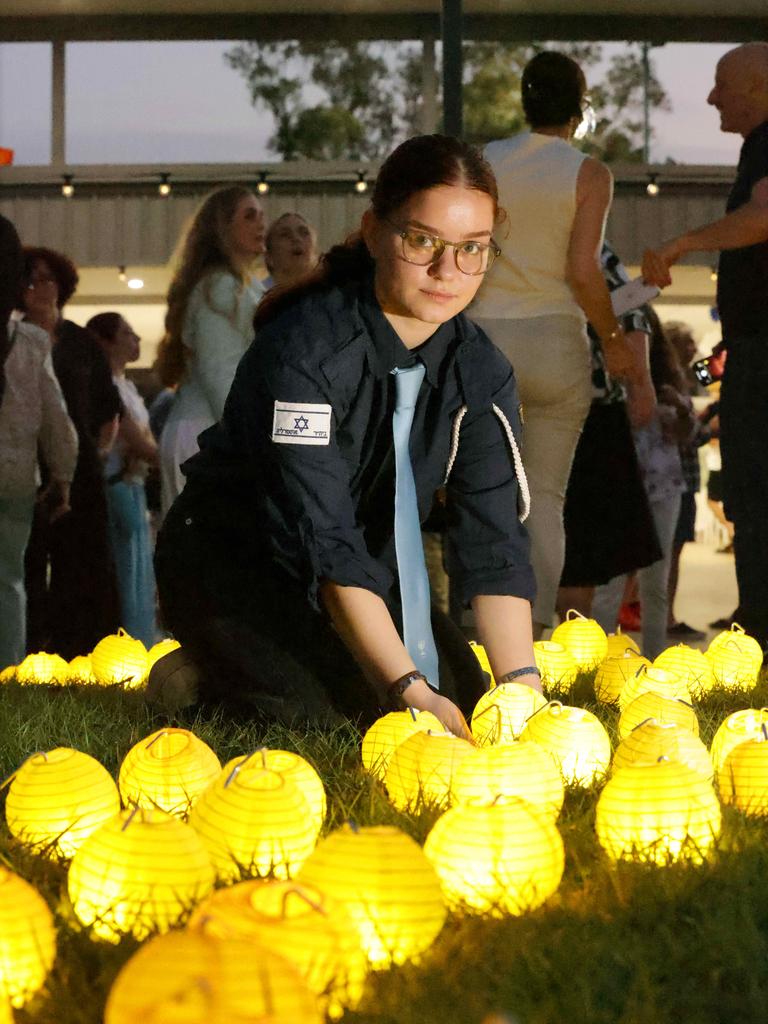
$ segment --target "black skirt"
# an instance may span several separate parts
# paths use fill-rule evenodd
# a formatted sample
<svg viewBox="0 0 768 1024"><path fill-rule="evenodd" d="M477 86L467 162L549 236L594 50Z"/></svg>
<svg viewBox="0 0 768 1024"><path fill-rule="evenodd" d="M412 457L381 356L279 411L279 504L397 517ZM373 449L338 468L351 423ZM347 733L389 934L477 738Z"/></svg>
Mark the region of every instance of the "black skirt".
<svg viewBox="0 0 768 1024"><path fill-rule="evenodd" d="M625 403L592 404L577 447L567 491L564 512L566 555L561 581L561 586L584 587L601 585L613 578L647 566L660 559L662 555L642 480Z"/></svg>

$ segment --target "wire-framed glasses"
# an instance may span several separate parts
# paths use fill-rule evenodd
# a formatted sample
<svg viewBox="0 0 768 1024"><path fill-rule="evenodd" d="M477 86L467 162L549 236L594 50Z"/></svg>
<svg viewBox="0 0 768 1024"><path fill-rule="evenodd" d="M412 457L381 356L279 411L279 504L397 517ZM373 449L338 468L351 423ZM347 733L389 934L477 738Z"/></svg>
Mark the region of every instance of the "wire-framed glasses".
<svg viewBox="0 0 768 1024"><path fill-rule="evenodd" d="M463 273L471 276L483 274L489 269L501 251L493 241L487 244L474 240L451 242L417 228L402 228L391 221L387 221L396 231L401 240L403 259L413 264L424 266L436 263L441 259L446 247L453 247L456 267Z"/></svg>

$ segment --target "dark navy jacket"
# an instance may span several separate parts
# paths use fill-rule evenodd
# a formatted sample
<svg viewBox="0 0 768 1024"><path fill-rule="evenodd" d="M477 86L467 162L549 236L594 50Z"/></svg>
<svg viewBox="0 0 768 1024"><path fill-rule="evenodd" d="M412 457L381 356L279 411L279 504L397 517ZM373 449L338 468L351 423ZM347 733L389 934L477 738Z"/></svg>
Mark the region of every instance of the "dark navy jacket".
<svg viewBox="0 0 768 1024"><path fill-rule="evenodd" d="M421 359L426 367L411 432L411 454L422 523L446 477L456 414L466 405L459 433L459 443L446 488L447 566L463 603L480 594L514 595L531 600L536 596L527 535L518 518L519 487L505 429L493 405L503 413L519 441L520 423L514 374L506 358L474 324L462 315L441 326L425 344L409 352L382 313L369 281L307 295L262 328L239 365L220 423L200 435L201 452L186 463L185 507L207 506L205 521L226 531L236 504L238 521L249 523L241 557L259 559L267 570L272 561L306 584L310 601L317 606L317 586L324 579L368 589L389 601L397 569L393 541L394 469L391 418L394 406L393 368Z"/></svg>

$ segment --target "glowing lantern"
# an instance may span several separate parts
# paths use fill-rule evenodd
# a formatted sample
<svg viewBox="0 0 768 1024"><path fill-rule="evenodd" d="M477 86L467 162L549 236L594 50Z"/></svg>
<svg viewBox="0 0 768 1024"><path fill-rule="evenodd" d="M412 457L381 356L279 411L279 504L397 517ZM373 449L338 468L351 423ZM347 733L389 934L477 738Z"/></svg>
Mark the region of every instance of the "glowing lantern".
<svg viewBox="0 0 768 1024"><path fill-rule="evenodd" d="M198 797L221 772L221 763L210 747L188 730L180 728L166 728L155 732L141 740L130 749L121 765L118 780L120 795L125 805L133 804L149 808L154 807L180 817L185 816Z"/></svg>
<svg viewBox="0 0 768 1024"><path fill-rule="evenodd" d="M564 850L562 838L551 816L541 814L523 800L511 797L489 806L459 805L446 812L434 825L425 842L424 853L436 870L449 906L455 909L469 908L475 911L494 915L519 914L537 907L552 895L559 886L564 868Z"/></svg>
<svg viewBox="0 0 768 1024"><path fill-rule="evenodd" d="M628 650L638 655L641 654L640 648L634 639L628 634L623 633L619 627L615 633L611 633L607 635L607 648L606 658L621 657Z"/></svg>
<svg viewBox="0 0 768 1024"><path fill-rule="evenodd" d="M13 776L6 800L5 814L9 831L25 845L45 854L55 853L67 858L71 858L88 837L119 811L120 803L117 787L107 770L91 756L73 749L61 747L45 753L36 753L26 760Z"/></svg>
<svg viewBox="0 0 768 1024"><path fill-rule="evenodd" d="M733 805L747 815L764 816L768 813L768 728L763 724L758 735L735 746L728 755L718 773L718 785L721 799L726 804Z"/></svg>
<svg viewBox="0 0 768 1024"><path fill-rule="evenodd" d="M567 612L566 619L557 626L552 633L551 640L564 646L570 651L580 671L589 671L595 668L605 659L607 652L607 637L601 626L593 619L588 619L576 610L572 609Z"/></svg>
<svg viewBox="0 0 768 1024"><path fill-rule="evenodd" d="M452 789L454 800L458 803L487 805L502 797L521 797L542 812L556 819L564 801L564 785L560 774L550 755L533 742L508 744L477 749L462 761L455 773Z"/></svg>
<svg viewBox="0 0 768 1024"><path fill-rule="evenodd" d="M314 886L344 906L353 920L368 958L375 967L383 967L412 960L431 946L442 928L447 912L437 875L418 844L398 829L388 826L358 827L346 825L332 833L319 843L299 874L298 882Z"/></svg>
<svg viewBox="0 0 768 1024"><path fill-rule="evenodd" d="M666 697L656 692L649 691L642 694L624 709L619 717L618 728L619 737L622 741L641 723L652 718L661 723L674 723L696 736L699 736L699 723L693 707L685 701Z"/></svg>
<svg viewBox="0 0 768 1024"><path fill-rule="evenodd" d="M7 1000L15 1007L21 1007L41 988L54 961L56 940L53 918L47 904L34 888L16 874L0 866L0 1001Z"/></svg>
<svg viewBox="0 0 768 1024"><path fill-rule="evenodd" d="M727 689L751 688L756 684L762 665L763 653L759 643L745 632L741 626L734 624L730 631L725 631L715 636L705 654L711 665L716 684Z"/></svg>
<svg viewBox="0 0 768 1024"><path fill-rule="evenodd" d="M738 710L728 716L720 725L712 741L710 753L715 771L718 772L735 746L750 739L756 738L761 732L761 728L768 720L768 708L754 709Z"/></svg>
<svg viewBox="0 0 768 1024"><path fill-rule="evenodd" d="M148 670L147 651L142 642L131 637L121 628L118 633L106 637L97 644L91 655L93 673L99 685L121 685L129 689L137 688L145 683Z"/></svg>
<svg viewBox="0 0 768 1024"><path fill-rule="evenodd" d="M713 778L714 771L710 755L701 740L690 732L673 723L660 723L652 719L637 726L619 745L614 754L612 769L614 771L633 763L645 761L657 761L660 757L681 762L699 773L710 782Z"/></svg>
<svg viewBox="0 0 768 1024"><path fill-rule="evenodd" d="M0 684L4 683L8 683L14 680L16 677L18 667L14 665L9 665L0 672Z"/></svg>
<svg viewBox="0 0 768 1024"><path fill-rule="evenodd" d="M13 1013L10 1002L4 996L0 995L0 1024L13 1024Z"/></svg>
<svg viewBox="0 0 768 1024"><path fill-rule="evenodd" d="M692 648L684 644L679 644L668 648L660 653L653 663L654 667L669 671L685 682L692 696L699 698L716 684L711 664L705 654L696 648Z"/></svg>
<svg viewBox="0 0 768 1024"><path fill-rule="evenodd" d="M345 1008L354 1008L360 1000L369 966L356 929L346 909L315 886L289 881L246 881L215 892L199 905L188 925L220 938L248 939L284 957L295 965L311 990L319 996L324 1009L335 1019L341 1016Z"/></svg>
<svg viewBox="0 0 768 1024"><path fill-rule="evenodd" d="M479 699L472 714L471 729L474 738L480 745L512 742L519 736L527 720L548 702L541 693L529 686L513 682L499 685L490 690Z"/></svg>
<svg viewBox="0 0 768 1024"><path fill-rule="evenodd" d="M385 782L390 801L400 810L414 810L420 802L440 807L450 803L452 781L460 761L473 752L474 748L468 741L445 732L437 733L427 732L417 732L399 746L390 760Z"/></svg>
<svg viewBox="0 0 768 1024"><path fill-rule="evenodd" d="M306 801L318 832L324 823L326 810L326 795L323 783L318 773L308 761L296 753L278 749L271 749L264 747L249 756L232 759L227 765L225 771L229 772L238 764L241 768L254 766L271 769L295 784Z"/></svg>
<svg viewBox="0 0 768 1024"><path fill-rule="evenodd" d="M563 693L571 690L578 676L578 668L572 654L562 644L551 641L538 641L533 644L535 661L540 673L543 687L549 692Z"/></svg>
<svg viewBox="0 0 768 1024"><path fill-rule="evenodd" d="M199 834L209 852L219 880L236 881L245 873L261 876L273 875L280 878L293 877L314 848L320 828L318 818L293 780L246 758L239 758L229 763L197 801L189 814L189 822Z"/></svg>
<svg viewBox="0 0 768 1024"><path fill-rule="evenodd" d="M91 655L80 655L73 658L68 664L67 682L71 684L94 684L96 681L93 673L91 659Z"/></svg>
<svg viewBox="0 0 768 1024"><path fill-rule="evenodd" d="M654 692L671 699L676 699L691 703L690 691L685 681L673 673L653 666L647 667L642 665L635 674L626 683L619 696L619 707L622 711L638 697L647 692Z"/></svg>
<svg viewBox="0 0 768 1024"><path fill-rule="evenodd" d="M626 650L622 655L607 658L599 665L595 678L595 694L599 701L612 704L618 702L622 691L628 680L643 666L650 666L650 661L630 650Z"/></svg>
<svg viewBox="0 0 768 1024"><path fill-rule="evenodd" d="M67 661L56 654L50 654L42 652L26 656L16 669L16 680L23 685L61 683L67 683L69 669Z"/></svg>
<svg viewBox="0 0 768 1024"><path fill-rule="evenodd" d="M147 652L147 675L157 660L181 647L179 642L170 638L165 638L154 644Z"/></svg>
<svg viewBox="0 0 768 1024"><path fill-rule="evenodd" d="M119 973L108 997L104 1020L105 1024L225 1024L322 1024L322 1016L315 997L310 991L294 966L278 955L253 943L235 939L222 939L196 931L176 931L155 937L140 947Z"/></svg>
<svg viewBox="0 0 768 1024"><path fill-rule="evenodd" d="M550 754L559 768L566 784L589 785L597 778L608 771L611 758L611 745L609 737L602 723L590 712L582 708L566 706L554 700L528 721L520 737L522 741L535 741Z"/></svg>
<svg viewBox="0 0 768 1024"><path fill-rule="evenodd" d="M139 940L154 931L165 931L179 922L190 909L212 889L215 875L209 856L200 838L191 827L162 811L133 808L119 813L88 838L73 857L68 873L68 891L75 915L101 939L116 943L122 934L132 933Z"/></svg>
<svg viewBox="0 0 768 1024"><path fill-rule="evenodd" d="M474 641L470 641L469 644L479 663L483 671L488 677L488 682L489 688L496 685L490 662L484 647Z"/></svg>
<svg viewBox="0 0 768 1024"><path fill-rule="evenodd" d="M596 826L599 841L611 859L639 859L662 865L674 860L683 859L699 862L704 858L720 831L721 819L720 805L712 785L699 773L677 761L660 760L655 762L637 762L617 770L601 792L597 805Z"/></svg>
<svg viewBox="0 0 768 1024"><path fill-rule="evenodd" d="M391 758L398 746L416 732L431 730L438 732L443 731L442 723L431 712L422 712L411 708L406 711L391 712L379 718L372 724L363 737L361 753L363 765L368 772L383 782Z"/></svg>

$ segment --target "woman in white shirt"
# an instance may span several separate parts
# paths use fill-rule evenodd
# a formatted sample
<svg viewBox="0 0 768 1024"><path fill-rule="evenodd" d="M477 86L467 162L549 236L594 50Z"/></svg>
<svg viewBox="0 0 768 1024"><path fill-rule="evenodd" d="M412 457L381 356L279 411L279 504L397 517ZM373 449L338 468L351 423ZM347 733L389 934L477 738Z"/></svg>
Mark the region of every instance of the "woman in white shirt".
<svg viewBox="0 0 768 1024"><path fill-rule="evenodd" d="M176 271L169 290L166 334L160 346L157 367L163 385L178 389L160 440L161 498L163 515L184 486L180 465L198 451L197 436L220 419L239 360L253 339L253 313L264 292L262 286L251 274L254 262L264 249L264 213L253 192L240 185L216 190L204 200L181 243Z"/></svg>
<svg viewBox="0 0 768 1024"><path fill-rule="evenodd" d="M490 270L470 314L511 361L517 378L524 416L524 461L531 489L531 514L528 522L538 594L534 610L535 635L551 625L564 557L563 503L574 452L591 400L591 361L585 321L589 320L601 338L609 371L615 376L625 374L630 364L625 338L614 312L598 259L612 196L612 176L606 167L570 145L586 106L586 81L579 65L565 55L552 51L536 54L522 73L522 102L530 130L486 146L485 154L498 179L500 202L508 216L507 236L497 239L503 253Z"/></svg>

